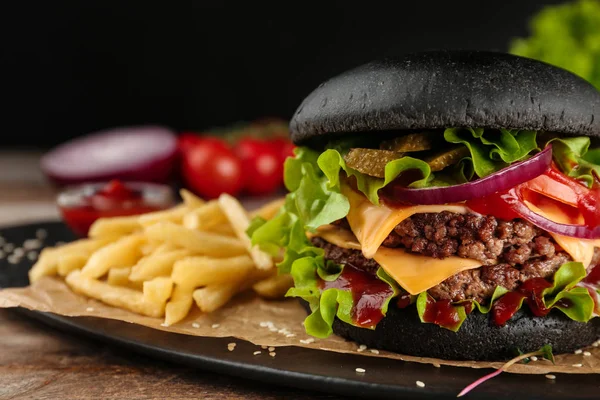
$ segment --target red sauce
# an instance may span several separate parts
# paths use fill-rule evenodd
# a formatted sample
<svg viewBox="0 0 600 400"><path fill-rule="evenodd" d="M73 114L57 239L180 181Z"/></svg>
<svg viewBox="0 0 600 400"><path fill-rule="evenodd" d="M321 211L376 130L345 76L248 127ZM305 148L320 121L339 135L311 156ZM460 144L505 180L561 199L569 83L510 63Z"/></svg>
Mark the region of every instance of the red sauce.
<svg viewBox="0 0 600 400"><path fill-rule="evenodd" d="M492 311L493 320L496 325L501 326L505 324L516 312L519 308L522 299L526 298L523 294L516 292L508 292L496 301L493 306Z"/></svg>
<svg viewBox="0 0 600 400"><path fill-rule="evenodd" d="M411 295L408 293L403 293L399 295L397 301L397 307L401 309L404 308L408 307L411 303Z"/></svg>
<svg viewBox="0 0 600 400"><path fill-rule="evenodd" d="M423 318L424 322L433 323L448 328L455 328L460 322L460 317L455 306L454 308L449 300L443 300L437 301L427 295L427 302Z"/></svg>
<svg viewBox="0 0 600 400"><path fill-rule="evenodd" d="M463 304L462 304L465 310L465 312L467 315L471 313L473 310L473 304L472 302L468 302Z"/></svg>
<svg viewBox="0 0 600 400"><path fill-rule="evenodd" d="M91 194L83 194L76 205L60 207L61 213L64 220L76 234L83 237L87 236L90 227L98 218L121 216L136 215L163 209L171 205L149 204L145 201L143 194L140 190L133 190L118 180L113 180Z"/></svg>
<svg viewBox="0 0 600 400"><path fill-rule="evenodd" d="M381 313L381 309L384 303L393 293L393 289L386 283L377 278L375 275L364 272L347 264L344 268L342 273L336 280L331 282L321 280L320 287L323 291L330 288L335 288L345 290L349 290L352 294L354 302L354 307L352 311L352 317L355 323L359 326L367 328L372 328L385 316Z"/></svg>
<svg viewBox="0 0 600 400"><path fill-rule="evenodd" d="M592 284L596 284L600 283L600 266L595 266L590 272L584 279L583 281L586 283Z"/></svg>
<svg viewBox="0 0 600 400"><path fill-rule="evenodd" d="M551 309L544 307L542 292L553 284L542 278L533 278L524 282L516 291L507 293L495 302L492 310L494 321L497 325L503 325L518 311L521 300L524 300L534 315L540 317L547 315Z"/></svg>

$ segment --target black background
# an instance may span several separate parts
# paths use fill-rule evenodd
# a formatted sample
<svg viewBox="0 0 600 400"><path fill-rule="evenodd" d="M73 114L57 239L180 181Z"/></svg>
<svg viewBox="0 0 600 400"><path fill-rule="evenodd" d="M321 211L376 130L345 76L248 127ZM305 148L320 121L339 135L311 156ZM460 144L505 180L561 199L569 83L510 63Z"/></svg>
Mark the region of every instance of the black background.
<svg viewBox="0 0 600 400"><path fill-rule="evenodd" d="M511 38L528 34L527 19L546 4L557 2L525 0L501 1L400 1L324 2L282 1L271 4L257 2L145 1L84 1L6 1L0 7L0 91L2 98L0 146L50 147L69 138L100 129L123 125L158 123L179 130L202 130L235 122L269 116L289 118L303 98L322 81L339 72L375 58L411 51L439 48L457 48L506 50Z"/></svg>

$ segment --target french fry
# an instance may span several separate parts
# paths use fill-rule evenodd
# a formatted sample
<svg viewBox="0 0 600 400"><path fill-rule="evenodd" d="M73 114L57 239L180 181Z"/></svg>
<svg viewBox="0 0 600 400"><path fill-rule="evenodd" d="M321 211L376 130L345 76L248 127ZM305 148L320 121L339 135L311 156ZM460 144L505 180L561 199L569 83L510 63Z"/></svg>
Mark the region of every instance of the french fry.
<svg viewBox="0 0 600 400"><path fill-rule="evenodd" d="M193 294L193 298L196 304L201 311L206 313L215 311L224 305L234 296L238 293L239 286L237 282L235 283L230 283L223 285L208 286L194 290Z"/></svg>
<svg viewBox="0 0 600 400"><path fill-rule="evenodd" d="M129 276L131 272L131 267L122 267L118 268L111 268L108 272L107 283L114 286L128 286L129 282Z"/></svg>
<svg viewBox="0 0 600 400"><path fill-rule="evenodd" d="M29 278L32 283L36 281L43 276L50 275L56 275L58 271L58 261L61 255L72 253L83 252L90 253L110 243L114 238L105 238L101 239L82 239L57 247L43 249L37 261L29 272Z"/></svg>
<svg viewBox="0 0 600 400"><path fill-rule="evenodd" d="M160 240L186 249L194 253L202 254L215 257L228 257L243 254L247 251L244 246L238 239L213 233L191 230L171 222L159 222L146 228L145 233L147 237L153 240Z"/></svg>
<svg viewBox="0 0 600 400"><path fill-rule="evenodd" d="M247 249L250 255L254 261L258 269L264 269L264 270L273 268L274 264L270 255L262 251L256 246L252 246L251 241L246 232L250 222L245 210L239 202L233 197L227 194L223 194L219 197L218 201L222 211L226 216L237 235Z"/></svg>
<svg viewBox="0 0 600 400"><path fill-rule="evenodd" d="M174 265L171 277L178 286L195 288L208 285L217 284L222 284L241 280L251 272L254 268L252 259L246 255L228 258L194 257L188 257L178 261Z"/></svg>
<svg viewBox="0 0 600 400"><path fill-rule="evenodd" d="M253 218L259 216L267 220L272 219L277 213L284 204L285 202L285 197L274 200L264 205L258 209L250 212L250 217Z"/></svg>
<svg viewBox="0 0 600 400"><path fill-rule="evenodd" d="M190 310L193 302L192 296L193 292L193 288L189 287L184 287L177 285L175 285L172 292L171 298L166 305L165 312L165 320L164 324L168 326L172 325L180 321L186 317Z"/></svg>
<svg viewBox="0 0 600 400"><path fill-rule="evenodd" d="M272 299L283 298L287 292L289 288L293 286L293 280L290 274L282 274L280 275L276 274L266 279L261 280L254 284L252 287L255 292L262 297Z"/></svg>
<svg viewBox="0 0 600 400"><path fill-rule="evenodd" d="M75 270L79 270L83 268L89 257L89 253L82 251L77 251L79 252L68 253L60 255L58 259L57 271L59 276L67 276L71 271Z"/></svg>
<svg viewBox="0 0 600 400"><path fill-rule="evenodd" d="M116 236L117 237L128 235L142 229L142 227L139 221L140 217L136 215L137 216L127 216L104 218L97 219L91 226L89 230L88 236L92 238L96 238Z"/></svg>
<svg viewBox="0 0 600 400"><path fill-rule="evenodd" d="M217 201L211 200L202 206L191 211L186 214L183 219L183 224L186 228L194 230L209 230L213 227L227 222L227 218L222 212Z"/></svg>
<svg viewBox="0 0 600 400"><path fill-rule="evenodd" d="M158 277L148 281L143 282L143 291L144 301L149 302L156 303L165 306L166 302L171 296L173 289L173 282L171 278L165 277Z"/></svg>
<svg viewBox="0 0 600 400"><path fill-rule="evenodd" d="M129 280L136 282L142 282L157 277L170 275L173 268L174 263L186 256L190 255L190 251L183 249L166 252L156 252L139 260L137 264L133 267Z"/></svg>
<svg viewBox="0 0 600 400"><path fill-rule="evenodd" d="M270 275L272 275L272 271L258 270L252 270L242 278L236 281L230 281L226 283L217 285L208 285L205 287L194 290L193 295L194 300L199 309L203 312L212 312L222 307L237 294L249 289L255 283L266 278Z"/></svg>
<svg viewBox="0 0 600 400"><path fill-rule="evenodd" d="M75 270L70 273L66 278L66 283L74 291L95 299L99 300L104 303L116 307L126 309L139 314L157 318L165 316L165 308L159 304L145 301L143 293L126 287L114 286L82 275L81 271Z"/></svg>
<svg viewBox="0 0 600 400"><path fill-rule="evenodd" d="M237 236L231 225L227 224L219 224L221 225L217 225L210 228L210 232L213 232L222 235L234 237L238 237Z"/></svg>
<svg viewBox="0 0 600 400"><path fill-rule="evenodd" d="M126 265L134 265L141 256L140 246L146 241L145 237L141 234L133 234L135 235L126 236L113 243L108 244L92 254L86 264L81 271L82 276L89 278L99 278L108 272L110 268L119 267Z"/></svg>
<svg viewBox="0 0 600 400"><path fill-rule="evenodd" d="M145 214L139 216L139 221L142 226L146 227L162 221L168 221L174 223L181 223L185 214L189 211L188 207L184 204L181 204L166 210L161 211L157 211Z"/></svg>
<svg viewBox="0 0 600 400"><path fill-rule="evenodd" d="M184 188L179 191L180 195L182 198L184 203L189 209L193 209L198 208L204 205L205 201L188 190Z"/></svg>

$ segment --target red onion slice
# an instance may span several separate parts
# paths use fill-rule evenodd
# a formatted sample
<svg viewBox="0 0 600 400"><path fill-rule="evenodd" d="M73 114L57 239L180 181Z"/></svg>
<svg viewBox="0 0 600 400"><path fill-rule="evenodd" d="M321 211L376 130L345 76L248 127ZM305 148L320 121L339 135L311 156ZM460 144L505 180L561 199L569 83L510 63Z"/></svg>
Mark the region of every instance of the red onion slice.
<svg viewBox="0 0 600 400"><path fill-rule="evenodd" d="M517 190L512 190L503 196L503 200L508 204L510 208L524 219L536 226L546 231L565 236L574 237L584 239L600 239L600 226L591 227L584 225L577 225L557 223L542 216L536 213L530 209L519 195L515 193Z"/></svg>
<svg viewBox="0 0 600 400"><path fill-rule="evenodd" d="M404 202L423 205L452 203L464 201L474 198L487 196L496 192L509 189L534 178L542 174L550 167L552 159L552 149L550 144L542 151L530 158L513 164L493 174L475 181L447 187L439 187L416 189L404 187L397 185L390 185L383 190L383 197L392 202Z"/></svg>
<svg viewBox="0 0 600 400"><path fill-rule="evenodd" d="M40 161L41 168L48 178L59 184L71 184L118 179L133 181L158 182L166 182L171 175L177 155L177 139L175 133L167 128L159 126L139 126L120 128L97 132L67 142L53 149L44 155Z"/></svg>

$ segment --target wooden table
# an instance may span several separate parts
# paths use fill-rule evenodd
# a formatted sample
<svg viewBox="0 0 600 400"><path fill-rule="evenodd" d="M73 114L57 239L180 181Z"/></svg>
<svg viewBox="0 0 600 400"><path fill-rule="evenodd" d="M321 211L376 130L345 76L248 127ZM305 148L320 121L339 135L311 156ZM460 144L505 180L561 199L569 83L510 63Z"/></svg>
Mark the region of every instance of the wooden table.
<svg viewBox="0 0 600 400"><path fill-rule="evenodd" d="M270 384L259 383L170 364L152 359L85 338L71 335L52 329L39 322L28 319L14 310L0 310L0 399L220 399L332 399L338 397L317 393L303 392ZM39 153L26 152L12 153L0 152L0 226L58 217L53 201L55 192L45 181L37 167Z"/></svg>

